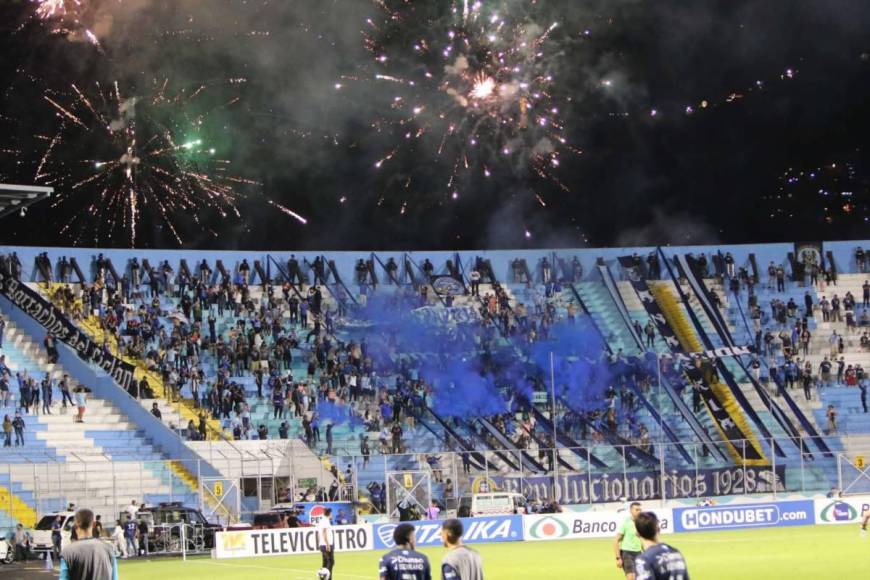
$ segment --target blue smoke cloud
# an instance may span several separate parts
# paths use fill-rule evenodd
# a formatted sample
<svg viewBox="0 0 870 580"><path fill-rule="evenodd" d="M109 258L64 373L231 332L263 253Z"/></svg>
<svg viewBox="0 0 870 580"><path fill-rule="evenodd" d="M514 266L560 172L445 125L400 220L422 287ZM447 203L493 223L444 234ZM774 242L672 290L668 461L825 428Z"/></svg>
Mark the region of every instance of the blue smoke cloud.
<svg viewBox="0 0 870 580"><path fill-rule="evenodd" d="M317 403L317 413L322 424L330 422L336 425L346 425L355 426L364 424L362 419L351 413L350 406L346 405L340 405L324 400Z"/></svg>
<svg viewBox="0 0 870 580"><path fill-rule="evenodd" d="M591 320L581 315L574 324L562 323L550 327L549 338L527 345L520 336L507 341L494 328L482 329L435 316L423 317L411 311L411 307L399 305L395 296L379 293L369 299L366 309L356 314L356 323L362 328L367 352L381 375L397 372L407 367L413 367L432 389L431 406L440 416L468 419L518 410L529 403L535 390L550 391L550 353L555 358L554 375L557 395L572 409L579 412L602 408L604 394L618 374L634 372L637 365L611 364L605 358L605 344Z"/></svg>

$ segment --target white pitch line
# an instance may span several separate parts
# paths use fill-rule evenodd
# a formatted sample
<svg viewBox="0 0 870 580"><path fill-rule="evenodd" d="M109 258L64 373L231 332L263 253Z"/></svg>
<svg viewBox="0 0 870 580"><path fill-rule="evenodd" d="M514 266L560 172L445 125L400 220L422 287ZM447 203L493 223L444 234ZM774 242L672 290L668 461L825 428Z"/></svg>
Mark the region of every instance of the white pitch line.
<svg viewBox="0 0 870 580"><path fill-rule="evenodd" d="M226 567L243 568L265 570L280 572L294 572L311 573L311 570L280 567L274 567L245 564L239 564L216 562L191 560L189 563L219 566ZM370 579L370 576L363 576L341 572L341 576L355 578Z"/></svg>

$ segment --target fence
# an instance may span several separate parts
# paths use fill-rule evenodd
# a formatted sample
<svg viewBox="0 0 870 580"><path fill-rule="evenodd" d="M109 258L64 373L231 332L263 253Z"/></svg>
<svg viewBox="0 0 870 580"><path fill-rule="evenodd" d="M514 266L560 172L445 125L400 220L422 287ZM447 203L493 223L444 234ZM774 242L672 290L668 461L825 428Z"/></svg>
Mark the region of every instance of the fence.
<svg viewBox="0 0 870 580"><path fill-rule="evenodd" d="M433 497L442 501L448 509L459 508L459 499L472 493L491 491L517 491L534 500L581 504L629 500L660 500L760 494L821 494L836 489L848 494L870 493L870 439L866 437L826 438L830 448L849 450L823 455L810 438L761 440L770 465L761 466L715 461L713 451L701 443L651 443L645 455L628 446L593 445L586 447L550 449L458 451L372 456L367 466L361 455L346 452L332 457L335 472L341 473L336 484L328 459L312 465L310 451L288 445L282 453L272 449L229 453L217 444L198 453L221 473L220 477L201 474L199 461L181 460L143 461L119 461L107 455L69 452L62 458L46 455L18 455L12 450L0 451L0 486L7 486L13 493L0 496L0 511L19 516L23 509L32 509L37 516L65 508L69 503L91 507L107 521L114 521L131 500L153 503L178 501L210 514L221 523L243 519L283 501L296 501L315 489L328 496L332 487L335 499L360 501L365 509L382 513L385 499L372 491L374 482L386 492L385 481L402 481L387 474L405 471L429 472ZM234 485L238 495L221 502L216 500ZM775 444L786 452L786 458L776 457ZM308 501L322 500L325 495L309 494ZM750 442L734 445L745 452ZM351 465L350 479L343 476Z"/></svg>

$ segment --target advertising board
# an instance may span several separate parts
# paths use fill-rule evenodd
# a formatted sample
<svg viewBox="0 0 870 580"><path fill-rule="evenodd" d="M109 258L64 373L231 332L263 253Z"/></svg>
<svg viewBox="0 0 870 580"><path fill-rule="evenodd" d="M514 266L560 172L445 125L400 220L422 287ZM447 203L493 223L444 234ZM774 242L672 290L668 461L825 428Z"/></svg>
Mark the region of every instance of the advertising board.
<svg viewBox="0 0 870 580"><path fill-rule="evenodd" d="M511 515L469 518L461 518L464 527L463 542L468 544L519 541L523 540L523 525L522 516ZM444 520L422 520L424 521L408 522L415 526L416 546L421 547L442 545L440 529ZM393 539L393 532L398 524L392 523L373 525L374 537L374 549L378 550L391 549L395 546Z"/></svg>
<svg viewBox="0 0 870 580"><path fill-rule="evenodd" d="M303 511L299 517L299 521L305 524L316 525L323 516L326 508L332 508L331 522L335 525L340 524L342 520L346 520L348 523L353 521L355 514L352 502L296 502L293 506Z"/></svg>
<svg viewBox="0 0 870 580"><path fill-rule="evenodd" d="M524 536L527 541L615 537L620 527L629 515L626 509L621 511L602 511L566 512L551 514L530 515L524 517ZM672 533L673 514L671 509L650 509L658 516L662 533Z"/></svg>
<svg viewBox="0 0 870 580"><path fill-rule="evenodd" d="M863 514L870 511L870 496L865 495L845 498L827 499L815 499L815 513L816 523L821 525L840 524L856 524L861 522Z"/></svg>
<svg viewBox="0 0 870 580"><path fill-rule="evenodd" d="M318 528L297 528L220 532L216 534L215 549L215 557L219 559L267 556L280 556L319 553ZM336 526L331 529L332 541L336 551L358 551L371 550L373 546L372 526L368 524L361 525Z"/></svg>
<svg viewBox="0 0 870 580"><path fill-rule="evenodd" d="M726 505L705 507L674 508L674 531L681 532L720 530L807 525L815 524L815 508L813 500L799 500L767 503Z"/></svg>

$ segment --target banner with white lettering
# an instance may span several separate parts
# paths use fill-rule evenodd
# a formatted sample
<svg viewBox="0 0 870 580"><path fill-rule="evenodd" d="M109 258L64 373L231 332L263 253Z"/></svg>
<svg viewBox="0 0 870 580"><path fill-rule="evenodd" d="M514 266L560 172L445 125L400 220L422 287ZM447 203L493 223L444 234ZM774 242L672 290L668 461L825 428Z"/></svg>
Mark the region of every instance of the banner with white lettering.
<svg viewBox="0 0 870 580"><path fill-rule="evenodd" d="M568 539L577 539L598 538L602 537L613 538L629 515L627 510L620 511L600 511L568 512L523 516L524 536L527 541L538 541ZM668 508L655 508L651 510L656 514L659 520L661 533L665 534L672 533L672 510Z"/></svg>
<svg viewBox="0 0 870 580"><path fill-rule="evenodd" d="M26 314L32 318L57 339L71 347L82 360L95 364L112 377L119 385L128 391L133 380L134 366L102 350L102 348L83 332L76 327L62 312L50 302L18 280L0 272L0 293Z"/></svg>
<svg viewBox="0 0 870 580"><path fill-rule="evenodd" d="M215 557L219 559L267 556L281 556L319 553L318 528L313 527L221 532L216 534L215 549ZM330 533L336 551L363 551L374 549L372 527L369 523L360 525L333 526Z"/></svg>
<svg viewBox="0 0 870 580"><path fill-rule="evenodd" d="M414 309L412 313L420 322L428 325L441 326L472 324L479 322L480 318L480 312L473 306L453 306L449 308L438 306L427 306Z"/></svg>
<svg viewBox="0 0 870 580"><path fill-rule="evenodd" d="M815 515L814 502L810 500L800 500L796 501L783 501L767 503L713 506L673 509L674 532L689 532L715 530L728 530L752 528L810 525L815 524Z"/></svg>
<svg viewBox="0 0 870 580"><path fill-rule="evenodd" d="M778 464L775 469L761 466L729 467L704 469L670 470L663 475L658 471L629 472L625 474L560 474L556 479L556 498L553 497L554 488L552 476L496 476L471 478L472 493L500 491L521 493L528 497L544 501L556 500L563 504L582 504L621 501L645 501L657 499L672 499L699 498L740 494L785 492L786 467Z"/></svg>
<svg viewBox="0 0 870 580"><path fill-rule="evenodd" d="M462 538L464 543L470 544L479 543L492 543L516 541L523 541L523 525L521 516L511 515L487 516L461 519L464 530ZM413 523L415 530L415 542L418 547L429 546L442 546L441 531L443 520L426 520ZM374 550L385 550L394 548L393 533L398 524L392 523L375 524L373 529L374 537Z"/></svg>

